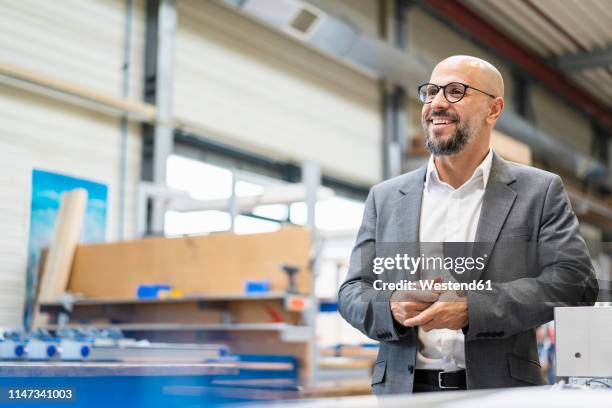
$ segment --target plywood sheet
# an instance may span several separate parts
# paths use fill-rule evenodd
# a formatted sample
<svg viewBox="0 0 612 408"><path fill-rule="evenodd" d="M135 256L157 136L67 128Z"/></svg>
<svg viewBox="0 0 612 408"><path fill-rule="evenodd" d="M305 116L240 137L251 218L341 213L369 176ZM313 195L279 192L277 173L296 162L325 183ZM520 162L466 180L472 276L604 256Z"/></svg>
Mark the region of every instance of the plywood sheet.
<svg viewBox="0 0 612 408"><path fill-rule="evenodd" d="M219 294L244 293L245 280L269 280L272 291L284 291L287 287L288 278L280 266L285 263L298 266L301 270L296 276L296 285L299 292L309 294L311 286L311 276L308 268L311 236L306 228L285 228L276 232L245 235L223 234L195 237L171 238L155 238L106 244L79 245L76 250L69 285L69 291L82 294L88 298L135 298L138 284L169 284L187 293Z"/></svg>

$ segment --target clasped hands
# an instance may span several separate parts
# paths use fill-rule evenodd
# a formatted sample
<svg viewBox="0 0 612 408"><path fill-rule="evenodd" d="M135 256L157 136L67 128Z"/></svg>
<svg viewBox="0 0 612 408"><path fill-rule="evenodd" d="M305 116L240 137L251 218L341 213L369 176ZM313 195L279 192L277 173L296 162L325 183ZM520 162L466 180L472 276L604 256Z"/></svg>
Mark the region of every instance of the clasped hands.
<svg viewBox="0 0 612 408"><path fill-rule="evenodd" d="M453 291L435 291L421 289L410 291L397 291L392 294L390 301L391 311L394 319L400 324L406 327L414 327L418 326L423 330L427 332L433 329L447 329L458 330L464 327L468 324L468 317L467 300L465 296ZM439 277L435 281L440 281Z"/></svg>

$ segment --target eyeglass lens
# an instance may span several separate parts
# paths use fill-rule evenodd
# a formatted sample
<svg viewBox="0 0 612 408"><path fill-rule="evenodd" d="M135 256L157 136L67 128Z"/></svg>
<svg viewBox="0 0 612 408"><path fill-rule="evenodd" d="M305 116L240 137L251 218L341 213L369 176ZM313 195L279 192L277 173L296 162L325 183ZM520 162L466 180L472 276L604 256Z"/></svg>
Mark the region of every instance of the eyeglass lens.
<svg viewBox="0 0 612 408"><path fill-rule="evenodd" d="M452 103L457 102L462 99L465 93L465 86L460 83L453 82L448 84L444 88L444 95L447 100ZM419 96L421 101L425 103L431 103L438 93L441 87L437 85L433 84L426 84L419 89Z"/></svg>

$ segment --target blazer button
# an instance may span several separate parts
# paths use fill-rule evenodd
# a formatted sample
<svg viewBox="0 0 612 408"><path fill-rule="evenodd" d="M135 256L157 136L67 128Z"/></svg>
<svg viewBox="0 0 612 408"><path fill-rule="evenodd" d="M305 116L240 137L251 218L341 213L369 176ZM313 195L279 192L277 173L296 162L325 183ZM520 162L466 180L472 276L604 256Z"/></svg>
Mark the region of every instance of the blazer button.
<svg viewBox="0 0 612 408"><path fill-rule="evenodd" d="M414 366L412 365L408 365L408 370L411 375L414 371Z"/></svg>

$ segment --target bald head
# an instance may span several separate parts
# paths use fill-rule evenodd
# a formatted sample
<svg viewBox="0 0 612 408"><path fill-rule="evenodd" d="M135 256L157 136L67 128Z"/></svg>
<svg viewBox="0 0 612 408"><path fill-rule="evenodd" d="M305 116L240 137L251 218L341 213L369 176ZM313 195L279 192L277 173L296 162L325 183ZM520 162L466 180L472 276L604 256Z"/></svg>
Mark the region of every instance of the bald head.
<svg viewBox="0 0 612 408"><path fill-rule="evenodd" d="M434 68L429 82L437 87L422 88L430 97L424 101L422 109L422 121L427 149L435 156L451 156L466 150L482 158L489 146L492 129L502 113L504 106L504 86L501 74L493 65L482 59L470 56L458 55L444 59ZM469 89L446 86L454 82L469 85ZM444 92L439 92L441 87L444 87Z"/></svg>
<svg viewBox="0 0 612 408"><path fill-rule="evenodd" d="M446 58L436 65L432 73L432 78L440 75L457 74L464 78L463 82L494 95L497 97L504 97L504 86L503 79L497 68L487 61L476 57L463 55L457 55Z"/></svg>

